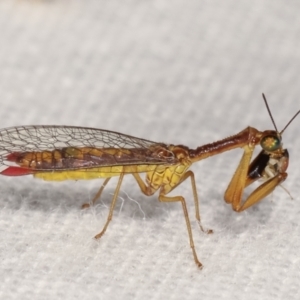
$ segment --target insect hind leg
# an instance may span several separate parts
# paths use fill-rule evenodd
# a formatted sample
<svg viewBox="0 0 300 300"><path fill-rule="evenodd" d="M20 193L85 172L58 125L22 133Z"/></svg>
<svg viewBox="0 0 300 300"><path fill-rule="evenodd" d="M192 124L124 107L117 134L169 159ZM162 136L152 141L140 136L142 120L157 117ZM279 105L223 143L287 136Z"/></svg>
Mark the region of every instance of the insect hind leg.
<svg viewBox="0 0 300 300"><path fill-rule="evenodd" d="M112 219L114 208L116 204L118 196L123 179L124 175L124 173L121 173L119 179L118 183L113 196L112 202L110 207L109 212L106 223L105 224L101 232L97 234L94 238L97 239L101 238L102 236L105 232L109 224ZM106 179L105 182L106 183L108 182L110 178L108 179ZM97 194L99 193L102 187L105 188L102 186Z"/></svg>
<svg viewBox="0 0 300 300"><path fill-rule="evenodd" d="M107 178L106 178L102 185L92 200L91 203L86 203L82 204L81 208L84 209L85 209L91 206L92 205L94 205L97 200L98 199L99 199L105 187L111 178L111 177Z"/></svg>

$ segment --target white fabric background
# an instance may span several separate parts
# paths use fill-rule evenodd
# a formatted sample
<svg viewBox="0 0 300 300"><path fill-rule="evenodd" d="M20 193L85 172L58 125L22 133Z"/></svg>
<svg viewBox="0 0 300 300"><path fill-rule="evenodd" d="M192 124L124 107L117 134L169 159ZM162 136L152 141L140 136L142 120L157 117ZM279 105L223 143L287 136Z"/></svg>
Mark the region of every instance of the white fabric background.
<svg viewBox="0 0 300 300"><path fill-rule="evenodd" d="M299 1L268 0L240 1L181 1L114 1L11 1L1 0L0 7L0 127L33 124L57 124L89 126L114 130L156 141L184 144L194 147L232 135L250 125L261 130L273 128L260 94L265 93L279 129L283 127L300 107L300 43ZM92 198L101 184L101 180L54 183L43 182L30 177L10 178L2 176L0 180L0 256L0 299L299 299L300 260L299 194L300 184L300 117L291 124L282 140L290 153L289 177L284 185L292 195L294 200L280 187L260 204L238 215L223 200L223 194L242 154L240 149L202 161L193 166L200 198L203 225L216 231L210 237L200 232L195 221L190 182L183 183L172 195L185 195L189 208L196 248L204 269L200 271L195 266L190 248L184 219L180 204L160 204L155 196L148 198L142 195L132 176L125 179L114 217L104 237L98 242L92 237L100 231L104 223L116 181L111 181L97 205L85 211L80 211L80 205Z"/></svg>

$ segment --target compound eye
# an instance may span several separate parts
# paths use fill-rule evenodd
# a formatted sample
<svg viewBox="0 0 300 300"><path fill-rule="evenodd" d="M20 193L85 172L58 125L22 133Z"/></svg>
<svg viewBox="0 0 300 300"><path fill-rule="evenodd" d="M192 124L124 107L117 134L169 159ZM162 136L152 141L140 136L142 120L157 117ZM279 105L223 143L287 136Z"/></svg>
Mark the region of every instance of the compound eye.
<svg viewBox="0 0 300 300"><path fill-rule="evenodd" d="M281 139L277 136L272 135L268 135L262 138L260 143L262 148L266 151L272 152L275 151L281 147Z"/></svg>

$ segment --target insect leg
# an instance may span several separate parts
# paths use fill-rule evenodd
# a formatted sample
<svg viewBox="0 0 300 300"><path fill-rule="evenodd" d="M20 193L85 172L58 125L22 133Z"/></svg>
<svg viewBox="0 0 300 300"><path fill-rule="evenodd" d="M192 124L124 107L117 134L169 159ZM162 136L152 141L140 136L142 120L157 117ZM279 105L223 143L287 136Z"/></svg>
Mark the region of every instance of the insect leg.
<svg viewBox="0 0 300 300"><path fill-rule="evenodd" d="M141 190L145 195L149 196L153 195L156 191L156 189L150 187L145 184L145 183L138 173L132 173L132 174L136 180Z"/></svg>
<svg viewBox="0 0 300 300"><path fill-rule="evenodd" d="M240 210L243 192L246 185L247 175L250 162L254 148L255 147L245 146L244 149L244 153L236 170L229 184L224 196L225 201L232 204L232 208L236 211Z"/></svg>
<svg viewBox="0 0 300 300"><path fill-rule="evenodd" d="M106 178L102 185L92 200L91 203L84 203L81 208L83 209L87 208L91 206L91 204L94 205L97 200L101 196L102 192L107 184L111 178L111 177L107 178Z"/></svg>
<svg viewBox="0 0 300 300"><path fill-rule="evenodd" d="M194 244L190 222L186 205L186 202L184 198L185 197L179 196L170 197L165 195L161 192L160 191L159 197L159 201L164 202L176 202L180 201L181 202L185 218L190 242L190 246L192 249L193 254L196 265L200 268L202 268L203 267L201 263L198 259Z"/></svg>
<svg viewBox="0 0 300 300"><path fill-rule="evenodd" d="M107 220L101 232L95 236L95 239L99 239L105 232L112 218L114 209L118 196L122 182L124 175L124 173L121 173L119 179L117 186L115 190L114 194L110 208ZM109 178L105 180L106 184L110 178ZM104 188L103 186L99 189L101 190L102 187Z"/></svg>
<svg viewBox="0 0 300 300"><path fill-rule="evenodd" d="M287 177L287 173L282 173L278 174L274 177L268 180L262 184L253 191L242 205L234 209L239 212L245 210L258 202L273 192L274 189L284 181Z"/></svg>
<svg viewBox="0 0 300 300"><path fill-rule="evenodd" d="M240 212L248 208L257 203L268 195L279 185L286 179L287 173L284 172L280 173L266 181L253 191L246 200L242 204L242 198L245 187L254 181L247 177L249 168L249 164L251 159L254 147L248 146L244 146L244 153L235 173L225 193L224 197L226 202L231 204L234 211Z"/></svg>
<svg viewBox="0 0 300 300"><path fill-rule="evenodd" d="M199 201L196 186L195 177L193 172L189 170L183 175L178 184L175 185L168 193L170 192L189 177L191 178L192 189L193 191L195 209L195 213L196 219L199 225L200 229L204 232L209 234L213 233L213 230L209 229L204 229L201 223L199 208ZM132 174L136 180L141 190L144 194L149 196L155 193L156 190L147 186L138 173L132 173Z"/></svg>
<svg viewBox="0 0 300 300"><path fill-rule="evenodd" d="M170 197L165 195L163 188L161 188L159 196L159 201L164 202L176 202L180 201L182 205L188 231L190 243L192 250L195 262L199 268L202 268L202 264L198 259L195 248L193 239L192 232L185 199L181 196ZM199 203L194 176L193 171L187 171L182 177L180 181L170 190L167 192L169 192L175 188L190 176L193 190L196 214L196 218L198 222L201 229L202 230L208 233L212 233L212 230L207 230L205 231L201 225L200 218L199 207ZM149 188L137 173L132 173L143 193L147 195L151 195L156 191Z"/></svg>
<svg viewBox="0 0 300 300"><path fill-rule="evenodd" d="M196 219L201 230L202 231L208 234L212 234L214 230L210 229L204 229L201 223L199 207L199 202L197 190L196 186L195 177L194 173L190 170L186 172L181 179L178 185L177 184L174 188L176 187L185 180L189 177L191 178L191 183L193 192L194 202L195 207Z"/></svg>

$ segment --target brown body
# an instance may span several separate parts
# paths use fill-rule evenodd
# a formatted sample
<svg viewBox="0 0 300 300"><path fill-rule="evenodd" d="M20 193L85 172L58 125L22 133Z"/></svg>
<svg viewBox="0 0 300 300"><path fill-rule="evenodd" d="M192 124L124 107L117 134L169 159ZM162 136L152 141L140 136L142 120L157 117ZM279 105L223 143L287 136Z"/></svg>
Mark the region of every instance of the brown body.
<svg viewBox="0 0 300 300"><path fill-rule="evenodd" d="M162 202L180 202L183 209L194 259L198 267L202 267L196 253L185 199L181 196L167 196L170 192L187 179L191 179L195 208L195 214L201 230L203 230L200 222L199 203L194 174L189 168L193 163L211 156L236 148L242 148L244 152L239 164L229 184L224 196L226 202L231 204L234 210L240 212L255 204L268 195L287 178L288 156L287 150L282 148L281 135L277 130L262 131L249 127L237 134L216 142L193 149L180 145L169 145L141 139L111 131L89 128L66 126L24 126L0 130L0 165L2 169L0 174L9 176L32 175L37 178L59 181L71 179L75 180L82 179L105 178L104 182L92 202L97 200L111 177L119 176L119 180L113 197L107 220L102 231L94 237L99 239L106 230L113 216L113 212L124 175L132 174L144 194L149 196L158 191L158 199ZM244 201L243 192L245 188L258 179L264 179L263 183L254 190ZM254 149L259 143L263 149L256 158L250 163ZM146 173L145 181L141 178L140 173ZM89 203L82 206L88 207ZM212 233L209 229L206 233Z"/></svg>

